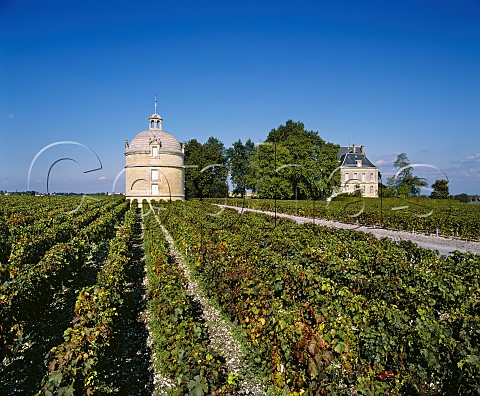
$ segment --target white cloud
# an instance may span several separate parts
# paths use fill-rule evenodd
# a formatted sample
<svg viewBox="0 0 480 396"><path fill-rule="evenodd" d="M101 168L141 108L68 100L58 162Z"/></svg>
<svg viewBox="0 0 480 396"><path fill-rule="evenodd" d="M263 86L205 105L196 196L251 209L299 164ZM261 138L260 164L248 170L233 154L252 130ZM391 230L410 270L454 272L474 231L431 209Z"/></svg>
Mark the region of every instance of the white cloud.
<svg viewBox="0 0 480 396"><path fill-rule="evenodd" d="M470 178L476 178L480 177L480 167L476 168L471 167L469 168L452 169L448 171L448 175L453 177Z"/></svg>
<svg viewBox="0 0 480 396"><path fill-rule="evenodd" d="M392 165L394 161L395 160L391 159L383 160L385 159L381 159L376 161L376 165L380 166L385 165Z"/></svg>
<svg viewBox="0 0 480 396"><path fill-rule="evenodd" d="M97 179L100 180L105 180L108 178L105 176L101 176Z"/></svg>
<svg viewBox="0 0 480 396"><path fill-rule="evenodd" d="M474 162L475 163L480 163L480 153L475 153L470 155L469 155L461 159L455 162L468 163Z"/></svg>

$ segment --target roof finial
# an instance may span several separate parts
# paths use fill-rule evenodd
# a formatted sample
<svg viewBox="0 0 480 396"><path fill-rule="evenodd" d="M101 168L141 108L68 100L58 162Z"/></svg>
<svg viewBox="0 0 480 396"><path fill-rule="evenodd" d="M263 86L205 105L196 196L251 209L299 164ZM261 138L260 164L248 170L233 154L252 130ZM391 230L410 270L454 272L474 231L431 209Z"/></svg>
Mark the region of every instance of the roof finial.
<svg viewBox="0 0 480 396"><path fill-rule="evenodd" d="M154 114L157 114L157 99L155 94L154 105Z"/></svg>

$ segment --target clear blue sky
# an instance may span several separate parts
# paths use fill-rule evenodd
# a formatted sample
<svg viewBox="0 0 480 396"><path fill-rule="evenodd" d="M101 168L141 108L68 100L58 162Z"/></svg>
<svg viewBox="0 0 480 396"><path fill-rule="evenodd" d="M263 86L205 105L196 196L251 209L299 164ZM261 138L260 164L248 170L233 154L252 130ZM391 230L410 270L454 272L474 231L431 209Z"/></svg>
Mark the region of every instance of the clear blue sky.
<svg viewBox="0 0 480 396"><path fill-rule="evenodd" d="M237 139L259 141L265 139L269 131L289 119L304 122L307 129L317 131L325 140L344 145L355 143L365 145L368 156L386 176L392 174L391 164L397 153L406 152L412 163L428 163L442 169L449 178L451 192L480 193L480 0L407 0L361 1L357 0L261 1L185 1L181 0L137 1L0 0L0 190L26 190L30 164L40 149L56 141L77 141L95 151L104 166L100 171L82 174L81 170L96 168L96 158L81 145L58 145L46 150L36 161L31 171L30 188L44 191L46 175L52 160L69 157L79 161L61 161L52 168L50 189L58 191L110 191L115 177L124 167L124 141L147 127L148 116L153 112L153 95L158 94L158 111L164 119L164 127L182 141L194 138L203 142L210 136L218 137L228 147Z"/></svg>

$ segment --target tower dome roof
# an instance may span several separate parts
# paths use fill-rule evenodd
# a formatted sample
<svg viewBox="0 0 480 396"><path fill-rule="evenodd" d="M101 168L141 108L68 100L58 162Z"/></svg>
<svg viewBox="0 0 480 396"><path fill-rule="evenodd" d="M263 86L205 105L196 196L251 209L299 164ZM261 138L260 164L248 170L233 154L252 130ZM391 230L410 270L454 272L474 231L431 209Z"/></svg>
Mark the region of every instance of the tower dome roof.
<svg viewBox="0 0 480 396"><path fill-rule="evenodd" d="M160 152L178 153L182 154L183 152L180 144L176 138L173 135L166 131L157 129L149 129L151 130L146 130L139 133L134 137L126 150L126 153L150 151L150 146L153 141L159 142L161 146L160 148Z"/></svg>
<svg viewBox="0 0 480 396"><path fill-rule="evenodd" d="M132 140L129 145L127 141L125 146L126 150L126 154L131 153L149 153L151 150L151 144L160 145L159 152L168 153L176 153L183 154L183 150L177 139L171 134L163 129L163 119L157 112L157 105L156 94L155 96L154 113L149 118L149 129L138 133Z"/></svg>

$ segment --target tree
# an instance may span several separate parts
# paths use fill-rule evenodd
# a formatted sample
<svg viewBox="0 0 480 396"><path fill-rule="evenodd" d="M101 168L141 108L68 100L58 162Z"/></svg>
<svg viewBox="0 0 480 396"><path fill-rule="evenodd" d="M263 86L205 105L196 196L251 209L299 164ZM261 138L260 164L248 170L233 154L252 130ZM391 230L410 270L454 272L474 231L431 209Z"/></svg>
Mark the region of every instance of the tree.
<svg viewBox="0 0 480 396"><path fill-rule="evenodd" d="M195 139L188 141L185 146L185 165L187 165L185 178L186 198L219 197L225 197L228 193L228 186L227 182L228 170L226 167L227 161L226 153L223 142L211 136L203 145Z"/></svg>
<svg viewBox="0 0 480 396"><path fill-rule="evenodd" d="M201 191L202 187L199 172L203 167L205 162L202 144L195 139L192 139L185 143L185 164L187 167L185 171L185 194L187 199L195 197L200 197L202 193ZM197 168L192 168L191 166L195 166Z"/></svg>
<svg viewBox="0 0 480 396"><path fill-rule="evenodd" d="M469 195L465 193L460 193L462 194L455 195L455 197L454 198L462 203L467 203L471 202L471 199Z"/></svg>
<svg viewBox="0 0 480 396"><path fill-rule="evenodd" d="M233 186L233 193L237 194L241 194L242 198L243 198L247 189L251 190L255 188L255 183L251 184L247 183L248 176L251 172L251 165L250 160L255 147L253 143L249 138L244 145L241 140L239 140L233 143L232 147L227 150L227 156L230 172L231 182Z"/></svg>
<svg viewBox="0 0 480 396"><path fill-rule="evenodd" d="M379 190L379 196L383 197L384 198L392 198L396 196L396 191L392 188L385 185L381 183L380 182L378 186Z"/></svg>
<svg viewBox="0 0 480 396"><path fill-rule="evenodd" d="M328 177L338 164L338 146L324 141L317 132L305 130L304 123L288 120L285 124L271 130L266 140L273 148L266 148L268 145L260 145L256 150L257 154L252 157L257 163L252 169L257 172L256 176L262 187L259 191L260 198L266 190L270 193L276 189L268 184L277 183L281 195L276 198L314 198L325 192L329 193L339 184L340 176L337 172L329 182Z"/></svg>
<svg viewBox="0 0 480 396"><path fill-rule="evenodd" d="M387 186L396 190L398 197L402 198L415 197L419 196L421 187L427 186L428 184L425 180L413 175L413 168L409 166L410 164L406 153L397 154L397 158L393 165L399 170L396 177L394 176L387 179Z"/></svg>
<svg viewBox="0 0 480 396"><path fill-rule="evenodd" d="M433 190L430 196L430 198L441 199L448 199L449 195L449 192L448 181L444 179L439 179L441 180L436 180L434 184L432 184L432 186Z"/></svg>
<svg viewBox="0 0 480 396"><path fill-rule="evenodd" d="M211 197L226 197L228 194L228 185L227 180L228 174L226 150L223 143L218 138L210 137L203 146L206 153L206 157L210 163L206 165L215 165L204 171L207 178L208 187L206 192L206 196Z"/></svg>
<svg viewBox="0 0 480 396"><path fill-rule="evenodd" d="M251 170L247 177L247 183L254 186L253 190L257 192L259 197L270 199L276 198L281 199L287 199L292 197L294 192L289 179L292 169L288 165L292 163L292 158L287 148L283 146L268 143L257 146L252 154L250 162Z"/></svg>

